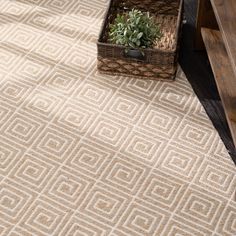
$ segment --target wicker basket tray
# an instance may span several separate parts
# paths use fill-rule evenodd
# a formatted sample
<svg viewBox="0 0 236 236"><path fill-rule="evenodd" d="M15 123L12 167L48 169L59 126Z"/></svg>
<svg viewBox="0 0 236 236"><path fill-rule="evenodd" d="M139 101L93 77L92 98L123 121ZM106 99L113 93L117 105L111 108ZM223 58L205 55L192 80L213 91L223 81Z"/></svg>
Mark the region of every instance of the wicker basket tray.
<svg viewBox="0 0 236 236"><path fill-rule="evenodd" d="M155 79L174 80L177 69L177 64L180 34L182 23L182 12L183 0L110 0L110 2L100 34L97 44L98 51L97 58L97 66L99 71L107 74L131 76L148 79ZM131 49L128 53L125 47L108 42L109 25L113 22L117 14L123 12L132 10L132 8L138 9L142 11L149 11L159 25L163 36L159 42L152 48L144 49L144 55L132 55L134 54Z"/></svg>

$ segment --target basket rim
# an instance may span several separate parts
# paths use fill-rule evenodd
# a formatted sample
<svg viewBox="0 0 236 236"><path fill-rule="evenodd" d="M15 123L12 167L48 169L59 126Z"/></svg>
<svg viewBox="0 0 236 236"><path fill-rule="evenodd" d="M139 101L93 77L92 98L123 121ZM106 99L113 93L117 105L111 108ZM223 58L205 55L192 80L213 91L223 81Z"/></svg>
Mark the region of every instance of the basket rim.
<svg viewBox="0 0 236 236"><path fill-rule="evenodd" d="M145 52L151 52L156 51L154 52L170 53L174 53L178 50L177 45L174 50L161 49L157 48L142 48L144 49L140 48L132 48L125 46L112 43L106 43L99 40L97 42L98 47L99 45L106 46L115 47L119 48L123 50L128 49L139 50L143 50Z"/></svg>

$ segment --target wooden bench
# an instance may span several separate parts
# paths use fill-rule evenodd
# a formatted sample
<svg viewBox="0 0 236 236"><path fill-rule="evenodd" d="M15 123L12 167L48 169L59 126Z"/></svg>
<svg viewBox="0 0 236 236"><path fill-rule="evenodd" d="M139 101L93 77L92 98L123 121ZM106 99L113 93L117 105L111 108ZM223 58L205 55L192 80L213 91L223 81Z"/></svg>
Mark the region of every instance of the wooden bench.
<svg viewBox="0 0 236 236"><path fill-rule="evenodd" d="M196 49L201 49L206 48L219 93L221 98L225 113L231 133L235 147L236 147L236 4L235 0L199 0L198 5L197 27L196 36Z"/></svg>

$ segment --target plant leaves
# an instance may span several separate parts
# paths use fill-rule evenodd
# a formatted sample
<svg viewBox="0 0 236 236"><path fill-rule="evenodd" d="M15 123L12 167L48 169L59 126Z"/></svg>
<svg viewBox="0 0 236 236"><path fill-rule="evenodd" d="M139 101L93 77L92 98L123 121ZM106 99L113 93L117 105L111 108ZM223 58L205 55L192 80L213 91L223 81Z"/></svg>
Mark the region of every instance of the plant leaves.
<svg viewBox="0 0 236 236"><path fill-rule="evenodd" d="M109 30L108 34L110 42L125 46L132 48L145 48L150 47L158 40L162 37L162 33L160 31L160 26L154 22L153 18L149 12L142 12L136 9L132 9L131 11L121 14L117 14L116 19L115 17L114 23L109 25Z"/></svg>

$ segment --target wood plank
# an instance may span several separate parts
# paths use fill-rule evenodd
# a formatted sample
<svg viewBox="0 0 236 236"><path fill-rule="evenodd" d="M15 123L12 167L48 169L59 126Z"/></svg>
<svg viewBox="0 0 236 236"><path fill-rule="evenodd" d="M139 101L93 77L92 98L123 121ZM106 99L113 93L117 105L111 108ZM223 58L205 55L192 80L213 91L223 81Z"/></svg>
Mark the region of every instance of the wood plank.
<svg viewBox="0 0 236 236"><path fill-rule="evenodd" d="M232 65L235 75L236 77L236 5L235 0L211 0L211 3L216 17L222 36L229 58Z"/></svg>
<svg viewBox="0 0 236 236"><path fill-rule="evenodd" d="M201 34L201 28L203 27L215 29L218 29L218 25L215 16L210 0L198 0L198 7L197 14L196 27L195 46L195 50L201 50L205 49Z"/></svg>
<svg viewBox="0 0 236 236"><path fill-rule="evenodd" d="M211 65L215 78L218 89L222 102L226 115L226 116L235 146L236 146L236 79L229 61L229 58L222 39L221 35L219 31L205 28L202 28L201 33L202 31L203 40L205 44L208 55Z"/></svg>

